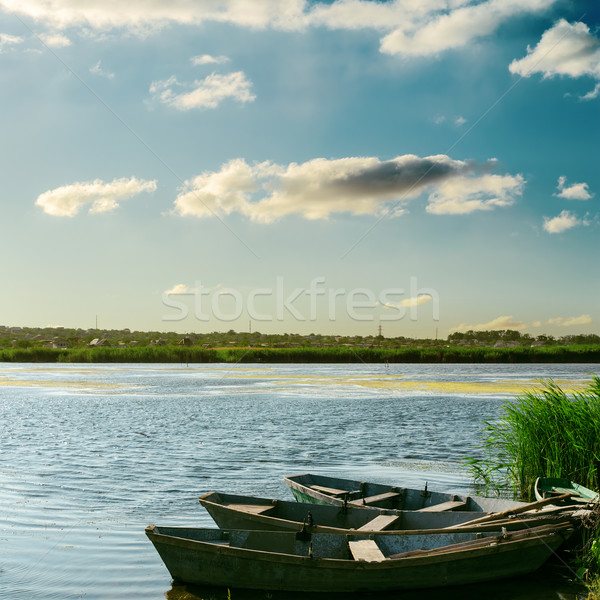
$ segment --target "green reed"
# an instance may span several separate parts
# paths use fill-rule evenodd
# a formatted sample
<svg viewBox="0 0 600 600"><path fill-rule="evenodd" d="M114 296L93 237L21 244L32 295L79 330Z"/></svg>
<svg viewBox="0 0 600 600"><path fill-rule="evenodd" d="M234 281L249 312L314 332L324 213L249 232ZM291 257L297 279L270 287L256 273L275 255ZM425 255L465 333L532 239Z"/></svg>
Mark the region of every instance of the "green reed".
<svg viewBox="0 0 600 600"><path fill-rule="evenodd" d="M0 362L193 362L206 363L217 362L244 363L261 362L284 363L500 363L600 363L600 345L574 346L501 348L475 347L458 348L441 345L430 347L412 346L397 348L347 346L313 347L308 346L275 348L263 347L247 347L211 348L201 346L157 345L159 346L95 347L78 346L65 349L57 349L44 347L16 348L0 348Z"/></svg>
<svg viewBox="0 0 600 600"><path fill-rule="evenodd" d="M595 490L599 489L600 477L600 377L593 376L591 382L583 391L568 396L553 380L546 381L540 389L526 392L503 404L499 420L486 422L483 433L482 458L468 460L469 468L476 481L498 489L512 488L517 496L531 501L533 494L533 485L537 477L564 477Z"/></svg>

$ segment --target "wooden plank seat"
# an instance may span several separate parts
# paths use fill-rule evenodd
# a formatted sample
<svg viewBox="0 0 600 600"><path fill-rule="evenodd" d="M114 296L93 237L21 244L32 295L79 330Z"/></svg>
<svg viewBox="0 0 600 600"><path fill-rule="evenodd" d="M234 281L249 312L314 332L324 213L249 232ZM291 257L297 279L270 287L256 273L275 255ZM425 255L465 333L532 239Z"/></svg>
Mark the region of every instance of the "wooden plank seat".
<svg viewBox="0 0 600 600"><path fill-rule="evenodd" d="M265 514L270 510L274 508L272 504L267 505L251 504L244 504L232 503L227 506L235 507L235 509L254 514Z"/></svg>
<svg viewBox="0 0 600 600"><path fill-rule="evenodd" d="M363 540L348 541L350 551L354 559L358 561L377 562L385 560L385 557L374 540L367 539Z"/></svg>
<svg viewBox="0 0 600 600"><path fill-rule="evenodd" d="M379 515L373 519L357 529L357 531L382 531L389 527L400 519L400 515Z"/></svg>
<svg viewBox="0 0 600 600"><path fill-rule="evenodd" d="M389 500L393 500L397 498L400 498L401 494L396 492L388 492L351 501L350 504L359 506L368 505L374 505Z"/></svg>
<svg viewBox="0 0 600 600"><path fill-rule="evenodd" d="M454 500L432 505L418 510L420 512L442 512L451 511L459 509L466 508L467 504L465 501L458 500Z"/></svg>
<svg viewBox="0 0 600 600"><path fill-rule="evenodd" d="M353 493L346 490L342 490L318 485L310 485L311 489L320 492L333 496L338 496Z"/></svg>

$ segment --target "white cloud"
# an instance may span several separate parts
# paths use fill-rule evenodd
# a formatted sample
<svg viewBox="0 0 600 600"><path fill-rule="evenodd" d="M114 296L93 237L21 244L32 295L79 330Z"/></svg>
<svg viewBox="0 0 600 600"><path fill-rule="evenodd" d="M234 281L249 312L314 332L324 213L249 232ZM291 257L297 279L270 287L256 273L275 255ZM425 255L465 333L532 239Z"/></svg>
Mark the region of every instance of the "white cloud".
<svg viewBox="0 0 600 600"><path fill-rule="evenodd" d="M90 73L109 79L114 79L115 75L114 73L106 70L102 68L100 59L94 66L89 69Z"/></svg>
<svg viewBox="0 0 600 600"><path fill-rule="evenodd" d="M123 28L142 33L174 23L196 25L209 21L233 24L256 29L271 28L285 30L301 30L311 26L342 30L358 30L371 29L382 33L381 52L412 56L434 55L450 49L466 47L476 39L489 35L507 21L518 16L548 10L556 0L454 0L449 2L440 0L392 0L385 2L376 2L369 0L342 0L314 2L305 0L172 0L168 3L143 0L130 0L117 6L105 0L0 0L0 6L4 11L20 14L46 23L56 29L80 25L97 31L113 28Z"/></svg>
<svg viewBox="0 0 600 600"><path fill-rule="evenodd" d="M516 320L513 316L501 316L488 322L472 325L463 323L454 328L450 329L450 333L457 332L463 332L471 330L476 331L499 330L511 329L512 330L520 330L524 329L528 326L521 321Z"/></svg>
<svg viewBox="0 0 600 600"><path fill-rule="evenodd" d="M136 32L144 32L149 29L157 29L172 23L191 25L198 25L208 21L231 23L244 27L263 28L268 26L286 29L297 28L304 23L306 2L302 0L171 0L167 3L144 0L129 0L125 2L117 3L104 0L0 0L0 8L5 12L20 14L48 24L57 28L64 28L74 26L86 26L98 30L123 27Z"/></svg>
<svg viewBox="0 0 600 600"><path fill-rule="evenodd" d="M450 122L457 127L462 127L467 121L467 119L461 116L452 117ZM437 125L441 125L447 121L447 116L439 114L433 118L433 122Z"/></svg>
<svg viewBox="0 0 600 600"><path fill-rule="evenodd" d="M429 294L422 294L415 297L404 299L400 301L400 305L404 307L414 307L422 305L432 300L432 296Z"/></svg>
<svg viewBox="0 0 600 600"><path fill-rule="evenodd" d="M595 87L589 92L588 92L579 98L582 100L592 100L597 98L600 94L600 83L597 83Z"/></svg>
<svg viewBox="0 0 600 600"><path fill-rule="evenodd" d="M594 196L589 191L589 187L587 183L576 183L566 187L566 177L562 176L558 180L557 188L559 191L555 196L571 200L589 200Z"/></svg>
<svg viewBox="0 0 600 600"><path fill-rule="evenodd" d="M515 60L510 64L509 70L526 78L535 73L542 73L544 78L549 78L557 75L575 78L585 76L590 76L596 79L600 79L600 40L591 33L587 25L581 22L571 24L562 18L550 29L545 32L535 48L528 47L526 56L519 60ZM597 96L597 89L583 97L589 99Z"/></svg>
<svg viewBox="0 0 600 600"><path fill-rule="evenodd" d="M243 103L252 101L256 98L251 92L251 82L247 80L244 72L236 72L225 75L213 73L204 79L187 85L179 83L174 75L166 80L153 82L150 87L150 92L156 100L182 111L198 108L216 108L223 100L230 98ZM180 91L178 90L190 88L190 91Z"/></svg>
<svg viewBox="0 0 600 600"><path fill-rule="evenodd" d="M548 319L547 323L553 325L564 327L576 326L583 325L591 325L593 321L589 314L583 314L576 317L563 318L565 317L557 317Z"/></svg>
<svg viewBox="0 0 600 600"><path fill-rule="evenodd" d="M176 284L171 288L163 292L163 295L180 295L201 293L205 293L208 291L215 291L221 288L223 284L219 283L211 287L207 287L202 285L198 280L194 286L183 283Z"/></svg>
<svg viewBox="0 0 600 600"><path fill-rule="evenodd" d="M301 164L294 163L284 166L269 162L250 165L240 158L224 164L220 171L204 173L186 182L175 202L176 214L201 217L238 212L256 221L270 223L288 215L296 214L308 219L325 219L336 213L347 213L359 215L403 214L406 201L433 189L439 191L430 193L428 211L437 214L462 213L508 205L513 201L512 196L519 193L524 183L522 176L496 176L486 173L496 162L492 161L483 165L452 159L444 154L422 158L414 155L404 155L384 162L374 157L354 157L332 160L317 158Z"/></svg>
<svg viewBox="0 0 600 600"><path fill-rule="evenodd" d="M214 56L205 54L196 56L190 58L190 62L195 66L199 66L209 64L222 64L228 62L229 58L225 56Z"/></svg>
<svg viewBox="0 0 600 600"><path fill-rule="evenodd" d="M399 23L396 29L381 40L381 51L389 54L416 55L423 56L441 53L450 49L463 48L477 39L491 34L504 22L519 15L547 10L554 0L486 0L478 3L465 0L454 3L448 9L448 3L444 2L423 3L428 9L411 20ZM394 4L400 9L405 9L409 2L399 2Z"/></svg>
<svg viewBox="0 0 600 600"><path fill-rule="evenodd" d="M105 183L98 179L91 182L78 182L53 189L45 192L38 197L35 204L41 207L45 213L55 216L62 216L73 217L86 205L90 205L89 213L98 213L109 212L116 209L119 205L119 201L130 198L142 192L151 192L156 190L156 181L144 181L133 177L116 179L109 183Z"/></svg>
<svg viewBox="0 0 600 600"><path fill-rule="evenodd" d="M6 47L22 43L24 41L21 37L8 34L0 33L0 53L3 52L5 45Z"/></svg>
<svg viewBox="0 0 600 600"><path fill-rule="evenodd" d="M164 291L164 294L171 295L186 294L193 293L193 289L192 289L186 284L176 284L170 289Z"/></svg>
<svg viewBox="0 0 600 600"><path fill-rule="evenodd" d="M40 37L44 44L50 47L67 47L71 45L71 41L64 34L58 33L51 34L41 34Z"/></svg>
<svg viewBox="0 0 600 600"><path fill-rule="evenodd" d="M397 310L401 308L410 308L419 306L429 302L433 300L433 297L429 294L424 293L417 296L404 299L397 303L378 303L384 308Z"/></svg>
<svg viewBox="0 0 600 600"><path fill-rule="evenodd" d="M567 210L563 210L558 216L552 218L544 217L543 227L545 231L552 234L557 233L561 233L567 230L582 224L582 221L574 214Z"/></svg>
<svg viewBox="0 0 600 600"><path fill-rule="evenodd" d="M497 207L504 207L513 204L518 196L522 194L525 181L521 175L498 175L489 174L476 177L459 177L451 179L440 184L435 192L429 196L429 203L426 210L433 214L465 214L481 210L491 210Z"/></svg>

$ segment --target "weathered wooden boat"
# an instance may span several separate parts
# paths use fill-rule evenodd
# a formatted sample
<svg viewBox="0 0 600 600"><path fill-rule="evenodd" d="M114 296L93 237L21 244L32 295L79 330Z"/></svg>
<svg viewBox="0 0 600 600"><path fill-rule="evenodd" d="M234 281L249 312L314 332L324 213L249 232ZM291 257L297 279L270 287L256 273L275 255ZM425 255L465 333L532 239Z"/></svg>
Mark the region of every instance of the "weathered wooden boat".
<svg viewBox="0 0 600 600"><path fill-rule="evenodd" d="M461 533L426 534L406 532L399 535L372 534L368 535L352 534L348 535L168 527L149 525L145 531L175 581L191 584L253 589L310 592L355 592L431 588L491 581L530 573L540 567L572 533L572 525L565 523L513 532Z"/></svg>
<svg viewBox="0 0 600 600"><path fill-rule="evenodd" d="M569 498L563 500L564 503L596 503L600 499L599 494L566 478L537 478L534 487L534 493L537 500L555 497L562 495L569 494Z"/></svg>
<svg viewBox="0 0 600 600"><path fill-rule="evenodd" d="M519 507L525 503L507 499L472 496L464 496L427 490L427 483L422 490L413 489L376 483L372 483L313 474L300 474L283 478L297 501L319 504L332 504L338 506L344 505L376 507L400 510L445 511L497 512Z"/></svg>
<svg viewBox="0 0 600 600"><path fill-rule="evenodd" d="M563 521L571 516L567 510L534 512L538 507L536 502L529 512L509 515L480 523L480 516L488 514L481 511L411 511L365 507L348 504L341 506L306 503L216 492L210 492L199 497L199 502L208 512L219 527L225 529L245 529L273 531L298 531L303 529L315 533L347 533L351 530L362 532L394 532L408 530L430 530L437 531L460 526L462 530L483 531L497 530L501 527L513 530ZM469 521L478 520L469 528Z"/></svg>

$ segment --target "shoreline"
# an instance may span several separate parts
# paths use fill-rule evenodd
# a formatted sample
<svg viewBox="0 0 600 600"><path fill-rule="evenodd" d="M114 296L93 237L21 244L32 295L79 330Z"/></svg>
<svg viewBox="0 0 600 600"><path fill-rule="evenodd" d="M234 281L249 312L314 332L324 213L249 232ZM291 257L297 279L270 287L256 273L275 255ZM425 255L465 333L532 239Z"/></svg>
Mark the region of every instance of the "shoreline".
<svg viewBox="0 0 600 600"><path fill-rule="evenodd" d="M372 348L340 346L325 348L304 347L294 348L237 347L216 348L164 345L144 347L83 347L61 349L51 348L13 348L0 350L0 362L11 363L275 363L422 363L426 364L449 363L600 363L600 345L582 345L498 348L488 347L457 347L447 346L394 348Z"/></svg>

